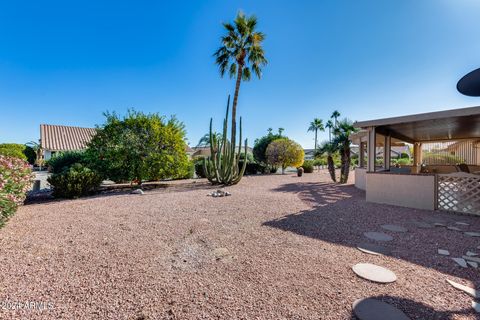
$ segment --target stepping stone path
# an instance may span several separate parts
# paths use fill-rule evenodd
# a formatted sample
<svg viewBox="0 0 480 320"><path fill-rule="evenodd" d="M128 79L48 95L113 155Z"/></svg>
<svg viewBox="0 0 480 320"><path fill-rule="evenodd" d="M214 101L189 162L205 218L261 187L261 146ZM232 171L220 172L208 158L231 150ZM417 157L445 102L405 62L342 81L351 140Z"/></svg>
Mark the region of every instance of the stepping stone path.
<svg viewBox="0 0 480 320"><path fill-rule="evenodd" d="M466 235L473 237L480 237L480 232L465 232L465 236Z"/></svg>
<svg viewBox="0 0 480 320"><path fill-rule="evenodd" d="M387 234L380 232L365 232L364 234L367 238L378 241L389 241L393 240L393 237Z"/></svg>
<svg viewBox="0 0 480 320"><path fill-rule="evenodd" d="M474 301L472 301L472 308L478 313L480 313L480 303L478 303Z"/></svg>
<svg viewBox="0 0 480 320"><path fill-rule="evenodd" d="M463 291L473 297L477 299L480 299L480 291L476 290L476 289L463 285L447 279L446 281L455 288L459 290Z"/></svg>
<svg viewBox="0 0 480 320"><path fill-rule="evenodd" d="M353 271L360 277L374 282L383 283L389 283L393 282L397 280L395 273L383 267L372 264L366 263L359 263L352 267Z"/></svg>
<svg viewBox="0 0 480 320"><path fill-rule="evenodd" d="M419 228L427 229L429 228L433 228L433 226L425 222L416 221L412 221L413 224Z"/></svg>
<svg viewBox="0 0 480 320"><path fill-rule="evenodd" d="M462 258L452 258L452 260L453 260L460 266L464 268L468 268L467 267L466 261Z"/></svg>
<svg viewBox="0 0 480 320"><path fill-rule="evenodd" d="M438 254L442 255L449 256L450 254L448 250L440 249L438 249Z"/></svg>
<svg viewBox="0 0 480 320"><path fill-rule="evenodd" d="M463 259L475 262L480 263L480 258L476 257L466 256L462 256Z"/></svg>
<svg viewBox="0 0 480 320"><path fill-rule="evenodd" d="M365 253L376 255L386 255L390 254L390 249L379 245L366 243L362 243L357 246L358 247L356 248Z"/></svg>
<svg viewBox="0 0 480 320"><path fill-rule="evenodd" d="M392 320L407 320L411 319L407 316L400 310L393 306L389 304L376 299L370 298L356 300L353 304L353 311L356 317L357 317L361 320L383 320L387 319Z"/></svg>
<svg viewBox="0 0 480 320"><path fill-rule="evenodd" d="M435 222L434 225L436 227L446 227L447 225L443 223Z"/></svg>
<svg viewBox="0 0 480 320"><path fill-rule="evenodd" d="M447 228L448 230L459 231L463 231L459 228L454 226L448 226Z"/></svg>
<svg viewBox="0 0 480 320"><path fill-rule="evenodd" d="M397 225L389 224L384 225L380 226L384 229L395 232L406 232L409 231L405 228L401 226Z"/></svg>

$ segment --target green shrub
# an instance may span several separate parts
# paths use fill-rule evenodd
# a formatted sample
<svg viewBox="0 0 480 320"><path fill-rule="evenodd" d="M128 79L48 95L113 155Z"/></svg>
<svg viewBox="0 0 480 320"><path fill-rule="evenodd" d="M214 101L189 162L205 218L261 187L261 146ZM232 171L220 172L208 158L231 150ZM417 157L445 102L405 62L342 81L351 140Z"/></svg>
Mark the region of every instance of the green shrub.
<svg viewBox="0 0 480 320"><path fill-rule="evenodd" d="M195 161L193 160L189 160L188 167L184 174L180 176L180 179L190 179L194 178L195 172Z"/></svg>
<svg viewBox="0 0 480 320"><path fill-rule="evenodd" d="M411 164L411 160L408 158L403 158L403 157L399 159L396 162L397 165L409 165Z"/></svg>
<svg viewBox="0 0 480 320"><path fill-rule="evenodd" d="M206 178L206 175L204 165L204 158L202 157L196 159L194 164L195 170L195 174L200 178Z"/></svg>
<svg viewBox="0 0 480 320"><path fill-rule="evenodd" d="M23 160L15 157L7 157L0 154L0 225L3 225L8 218L15 213L17 206L23 203L26 197L26 193L31 186L34 177L31 171L29 164Z"/></svg>
<svg viewBox="0 0 480 320"><path fill-rule="evenodd" d="M185 134L184 125L174 117L167 120L158 114L147 114L130 110L122 119L115 114L106 113L106 123L97 129L97 133L90 142L85 153L88 160L88 166L100 174L102 178L117 181L130 181L138 183L145 180L149 181L167 179L176 179L184 177L190 166L186 151Z"/></svg>
<svg viewBox="0 0 480 320"><path fill-rule="evenodd" d="M56 154L50 159L46 163L51 173L60 173L71 167L73 164L79 163L85 165L86 161L84 153L79 151L69 151Z"/></svg>
<svg viewBox="0 0 480 320"><path fill-rule="evenodd" d="M313 173L314 169L314 161L312 160L305 160L302 165L301 167L304 169L304 173Z"/></svg>
<svg viewBox="0 0 480 320"><path fill-rule="evenodd" d="M314 160L313 161L313 165L316 166L323 166L327 165L327 161L326 157L320 157L322 158L318 158Z"/></svg>
<svg viewBox="0 0 480 320"><path fill-rule="evenodd" d="M24 153L26 146L21 144L9 143L3 143L5 144L0 144L0 155L6 156L8 157L12 157L24 160L27 160L27 156Z"/></svg>
<svg viewBox="0 0 480 320"><path fill-rule="evenodd" d="M81 164L77 163L59 173L56 173L50 176L47 180L53 188L53 193L54 197L65 198L76 198L92 194L96 192L102 181L102 179L97 173Z"/></svg>
<svg viewBox="0 0 480 320"><path fill-rule="evenodd" d="M404 152L402 152L400 156L401 159L410 159L410 157L408 153Z"/></svg>

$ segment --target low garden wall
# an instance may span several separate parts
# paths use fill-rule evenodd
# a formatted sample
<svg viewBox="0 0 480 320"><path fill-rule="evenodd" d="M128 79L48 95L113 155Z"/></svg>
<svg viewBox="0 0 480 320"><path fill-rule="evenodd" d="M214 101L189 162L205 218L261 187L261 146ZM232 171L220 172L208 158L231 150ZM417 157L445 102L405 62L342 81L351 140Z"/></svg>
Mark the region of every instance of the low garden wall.
<svg viewBox="0 0 480 320"><path fill-rule="evenodd" d="M366 173L366 201L371 202L380 203L420 209L434 210L436 207L436 186L435 175L423 174L411 175L413 174L397 174L385 172L379 173L372 173Z"/></svg>

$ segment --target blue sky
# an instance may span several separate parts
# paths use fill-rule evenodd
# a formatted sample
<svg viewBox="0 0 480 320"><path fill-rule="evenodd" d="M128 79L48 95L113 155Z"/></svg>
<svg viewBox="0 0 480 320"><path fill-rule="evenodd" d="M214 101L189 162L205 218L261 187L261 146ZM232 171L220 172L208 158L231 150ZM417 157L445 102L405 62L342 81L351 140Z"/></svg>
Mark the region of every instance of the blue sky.
<svg viewBox="0 0 480 320"><path fill-rule="evenodd" d="M285 134L307 147L313 147L313 134L307 132L309 122L315 117L327 119L335 108L352 120L359 120L480 105L480 99L462 96L455 89L456 81L466 73L480 66L480 44L477 34L480 29L480 3L474 0L418 0L388 1L381 0L277 1L50 1L1 1L0 9L0 142L26 142L39 139L39 123L71 125L90 127L103 122L102 112L108 110L123 113L129 108L168 115L174 114L186 124L190 144L195 145L208 128L209 119L213 116L218 129L223 116L227 94L233 93L234 81L227 78L221 79L212 57L223 32L221 22L232 20L238 10L257 15L260 30L266 33L265 49L269 64L264 70L264 78L242 84L238 107L250 145L270 127L285 127Z"/></svg>

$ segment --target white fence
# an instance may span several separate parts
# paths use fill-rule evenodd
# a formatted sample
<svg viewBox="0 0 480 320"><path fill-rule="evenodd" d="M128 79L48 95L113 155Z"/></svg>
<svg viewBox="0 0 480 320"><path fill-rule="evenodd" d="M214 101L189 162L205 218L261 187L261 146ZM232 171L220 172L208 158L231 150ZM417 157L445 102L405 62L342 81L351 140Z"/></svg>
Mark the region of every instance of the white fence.
<svg viewBox="0 0 480 320"><path fill-rule="evenodd" d="M437 179L437 206L439 210L452 211L480 215L480 175L477 175L465 173L454 173L450 174L439 174Z"/></svg>

